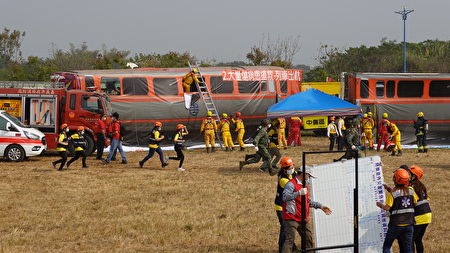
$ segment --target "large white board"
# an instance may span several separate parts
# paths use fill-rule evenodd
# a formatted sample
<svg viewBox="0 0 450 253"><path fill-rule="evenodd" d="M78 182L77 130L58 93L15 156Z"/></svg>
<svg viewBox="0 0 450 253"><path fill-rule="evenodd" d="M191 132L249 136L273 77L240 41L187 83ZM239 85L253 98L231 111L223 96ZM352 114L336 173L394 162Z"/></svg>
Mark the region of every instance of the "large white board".
<svg viewBox="0 0 450 253"><path fill-rule="evenodd" d="M321 247L348 244L353 244L353 191L355 184L355 160L349 160L347 161L313 166L312 174L318 178L312 180L311 189L312 199L321 203L331 208L333 213L327 216L320 210L314 210L313 215L316 247ZM358 167L359 197L359 245L360 252L381 252L384 239L387 228L387 219L385 213L374 204L378 201L384 202L385 198L383 186L383 177L381 163L381 159L378 155L373 157L360 158ZM326 250L320 252L353 252L353 248Z"/></svg>

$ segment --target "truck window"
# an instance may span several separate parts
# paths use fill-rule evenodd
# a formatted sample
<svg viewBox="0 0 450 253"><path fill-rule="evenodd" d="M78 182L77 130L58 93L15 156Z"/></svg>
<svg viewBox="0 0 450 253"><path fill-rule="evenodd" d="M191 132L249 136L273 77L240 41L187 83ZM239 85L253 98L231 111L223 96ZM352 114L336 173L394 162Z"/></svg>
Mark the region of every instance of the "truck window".
<svg viewBox="0 0 450 253"><path fill-rule="evenodd" d="M387 80L386 89L386 97L391 98L395 96L395 81L393 80L389 80L388 82Z"/></svg>
<svg viewBox="0 0 450 253"><path fill-rule="evenodd" d="M376 97L380 98L383 97L384 97L384 81L382 80L378 80L376 83Z"/></svg>
<svg viewBox="0 0 450 253"><path fill-rule="evenodd" d="M430 82L430 86L429 95L431 97L450 97L450 80L434 80Z"/></svg>
<svg viewBox="0 0 450 253"><path fill-rule="evenodd" d="M6 131L6 124L8 121L2 117L0 117L0 130Z"/></svg>
<svg viewBox="0 0 450 253"><path fill-rule="evenodd" d="M120 95L120 79L116 77L102 77L101 80L101 90L107 94L110 95Z"/></svg>
<svg viewBox="0 0 450 253"><path fill-rule="evenodd" d="M76 94L72 94L70 97L70 108L71 110L75 110L76 104Z"/></svg>
<svg viewBox="0 0 450 253"><path fill-rule="evenodd" d="M239 93L244 94L248 94L259 93L260 88L259 81L238 81L238 87Z"/></svg>
<svg viewBox="0 0 450 253"><path fill-rule="evenodd" d="M122 79L123 91L123 95L133 96L140 95L148 95L148 83L146 78L144 77L125 77Z"/></svg>
<svg viewBox="0 0 450 253"><path fill-rule="evenodd" d="M280 89L281 93L287 93L288 91L287 81L285 80L281 81L280 82Z"/></svg>
<svg viewBox="0 0 450 253"><path fill-rule="evenodd" d="M234 89L233 85L233 81L223 81L223 80L222 76L212 76L210 79L211 91L212 93L217 94L229 94L233 93Z"/></svg>
<svg viewBox="0 0 450 253"><path fill-rule="evenodd" d="M368 98L369 92L369 85L368 80L361 80L360 83L360 97L363 98Z"/></svg>
<svg viewBox="0 0 450 253"><path fill-rule="evenodd" d="M81 106L84 110L99 114L104 112L103 111L102 102L99 98L95 96L83 95L82 97Z"/></svg>
<svg viewBox="0 0 450 253"><path fill-rule="evenodd" d="M155 94L161 96L174 95L178 95L178 83L176 79L177 78L154 78L153 81L154 90Z"/></svg>
<svg viewBox="0 0 450 253"><path fill-rule="evenodd" d="M91 76L85 76L85 84L86 90L93 89L95 89L94 78Z"/></svg>
<svg viewBox="0 0 450 253"><path fill-rule="evenodd" d="M397 92L398 97L422 97L423 93L423 88L424 84L423 81L413 80L402 80L398 82Z"/></svg>

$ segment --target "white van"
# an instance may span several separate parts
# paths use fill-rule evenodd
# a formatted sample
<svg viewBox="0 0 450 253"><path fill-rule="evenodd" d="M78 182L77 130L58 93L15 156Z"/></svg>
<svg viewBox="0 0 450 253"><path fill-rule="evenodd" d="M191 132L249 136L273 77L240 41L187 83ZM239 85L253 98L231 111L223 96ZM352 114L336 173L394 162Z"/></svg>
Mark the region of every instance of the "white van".
<svg viewBox="0 0 450 253"><path fill-rule="evenodd" d="M5 111L0 111L0 156L3 155L9 161L22 161L26 157L39 155L46 150L47 147L44 133L34 128L25 125L16 118L12 116Z"/></svg>

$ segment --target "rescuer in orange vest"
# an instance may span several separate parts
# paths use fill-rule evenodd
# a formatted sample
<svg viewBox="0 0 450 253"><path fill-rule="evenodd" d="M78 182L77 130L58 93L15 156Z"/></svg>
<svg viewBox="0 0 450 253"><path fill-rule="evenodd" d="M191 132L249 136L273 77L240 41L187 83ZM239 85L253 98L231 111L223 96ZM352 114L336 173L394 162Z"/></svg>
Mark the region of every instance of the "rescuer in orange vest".
<svg viewBox="0 0 450 253"><path fill-rule="evenodd" d="M245 151L245 145L243 140L245 132L245 128L244 123L241 117L241 113L240 112L236 112L235 114L235 118L232 118L232 121L235 125L235 132L237 132L237 141L240 147L240 151Z"/></svg>
<svg viewBox="0 0 450 253"><path fill-rule="evenodd" d="M234 144L231 136L230 127L230 121L228 120L228 116L226 113L222 113L222 118L220 122L218 127L220 130L222 134L222 138L226 151L233 151L234 147Z"/></svg>
<svg viewBox="0 0 450 253"><path fill-rule="evenodd" d="M206 149L207 153L214 152L215 152L215 134L217 131L217 125L215 121L212 117L213 115L211 111L207 111L207 118L203 120L200 131L202 134L204 131L204 136Z"/></svg>
<svg viewBox="0 0 450 253"><path fill-rule="evenodd" d="M285 118L278 118L279 123L278 134L278 146L281 150L282 145L284 149L287 149L288 144L285 136L286 122Z"/></svg>

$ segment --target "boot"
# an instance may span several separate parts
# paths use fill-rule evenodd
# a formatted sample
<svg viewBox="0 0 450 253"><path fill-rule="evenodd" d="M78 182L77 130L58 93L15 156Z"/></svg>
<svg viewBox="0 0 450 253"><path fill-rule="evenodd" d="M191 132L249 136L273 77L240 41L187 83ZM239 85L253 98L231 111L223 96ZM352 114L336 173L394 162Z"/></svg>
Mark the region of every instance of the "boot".
<svg viewBox="0 0 450 253"><path fill-rule="evenodd" d="M225 151L229 151L231 150L227 147L226 146Z"/></svg>
<svg viewBox="0 0 450 253"><path fill-rule="evenodd" d="M215 147L212 147L212 152L215 152Z"/></svg>
<svg viewBox="0 0 450 253"><path fill-rule="evenodd" d="M207 147L206 150L207 153L211 153L211 151L210 147Z"/></svg>
<svg viewBox="0 0 450 253"><path fill-rule="evenodd" d="M418 153L423 153L424 151L425 150L419 149L418 148Z"/></svg>
<svg viewBox="0 0 450 253"><path fill-rule="evenodd" d="M398 150L397 156L402 156L402 150Z"/></svg>
<svg viewBox="0 0 450 253"><path fill-rule="evenodd" d="M395 156L396 154L396 152L394 151L392 151L391 156Z"/></svg>
<svg viewBox="0 0 450 253"><path fill-rule="evenodd" d="M278 173L278 168L274 167L273 167L269 169L269 175L272 176L279 174Z"/></svg>
<svg viewBox="0 0 450 253"><path fill-rule="evenodd" d="M245 148L244 147L240 147L240 151L245 151Z"/></svg>
<svg viewBox="0 0 450 253"><path fill-rule="evenodd" d="M243 166L247 164L246 163L245 161L240 161L239 164L239 170L242 170Z"/></svg>
<svg viewBox="0 0 450 253"><path fill-rule="evenodd" d="M426 147L423 152L426 153L428 152L428 149Z"/></svg>
<svg viewBox="0 0 450 253"><path fill-rule="evenodd" d="M230 149L230 151L234 151L234 146L231 146Z"/></svg>

